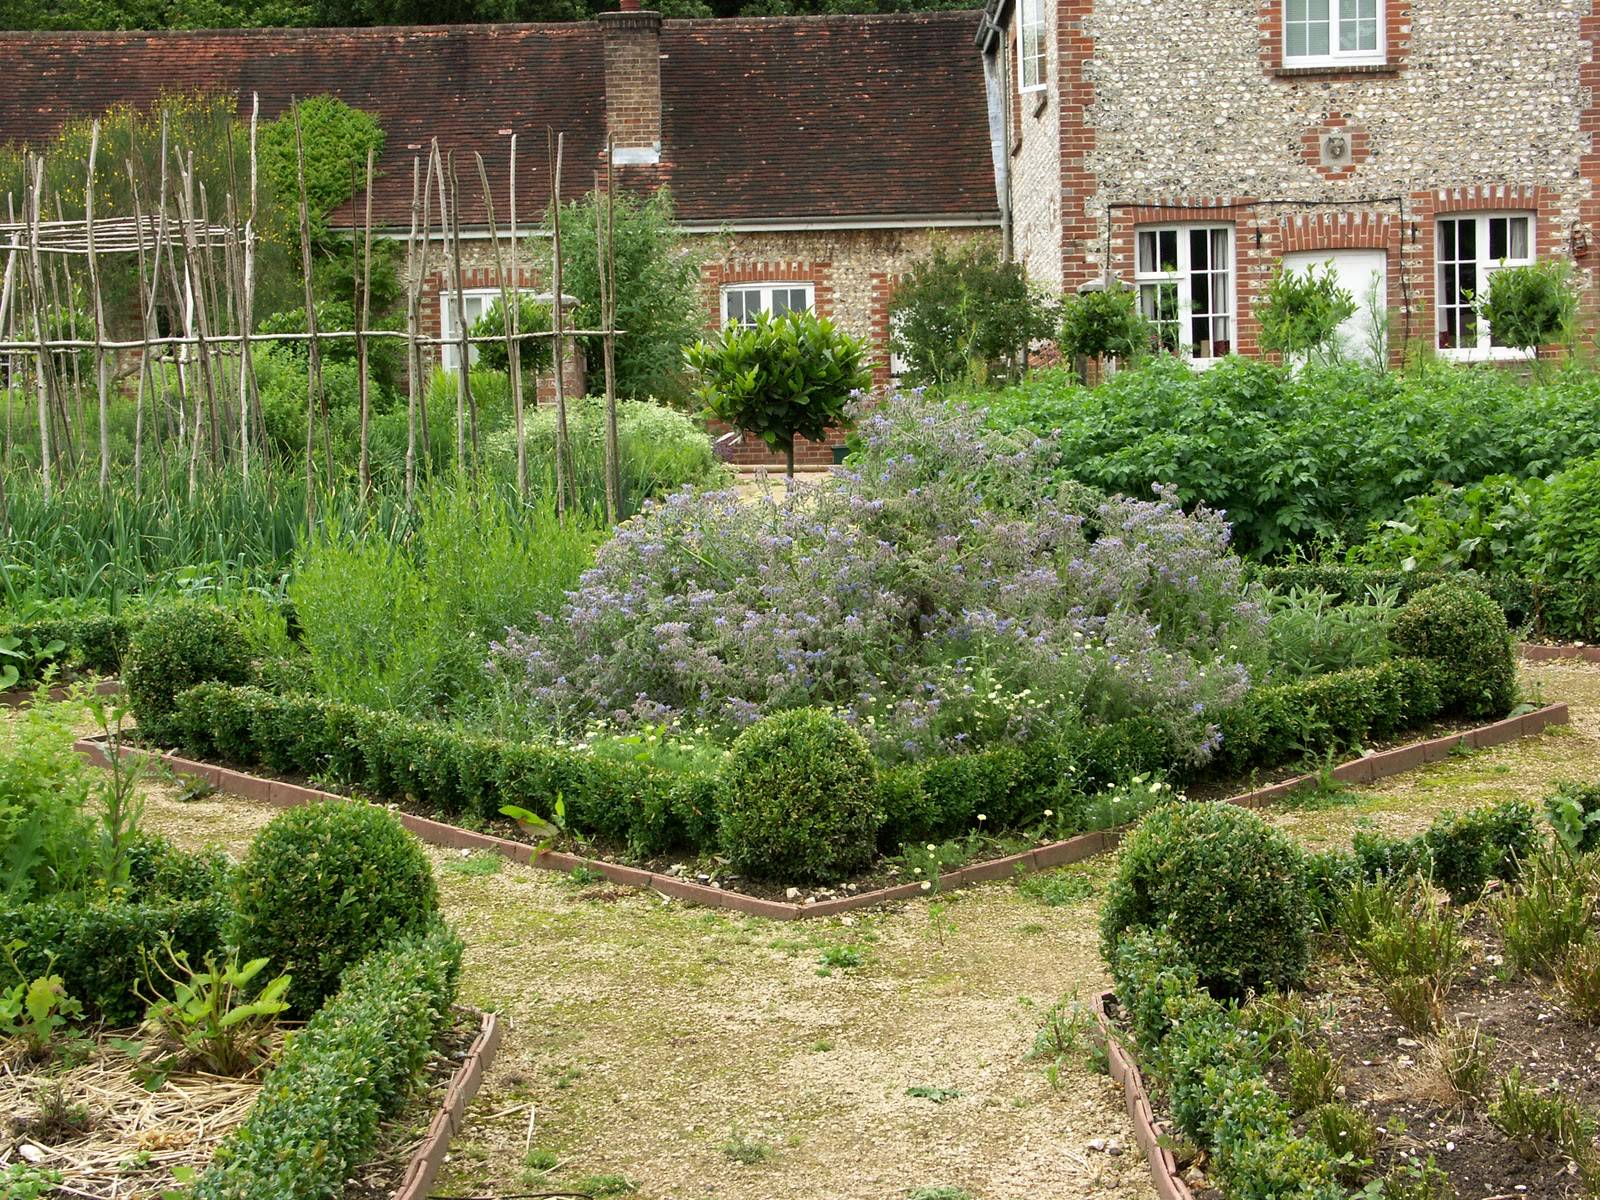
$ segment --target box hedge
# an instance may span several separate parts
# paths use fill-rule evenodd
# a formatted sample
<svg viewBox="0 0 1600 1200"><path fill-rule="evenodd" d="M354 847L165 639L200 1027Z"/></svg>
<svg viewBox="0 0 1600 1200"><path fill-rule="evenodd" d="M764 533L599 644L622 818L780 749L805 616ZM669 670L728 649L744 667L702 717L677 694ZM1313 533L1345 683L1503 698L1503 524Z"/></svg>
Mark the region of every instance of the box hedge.
<svg viewBox="0 0 1600 1200"><path fill-rule="evenodd" d="M193 1188L196 1200L317 1200L342 1195L348 1174L372 1154L382 1120L409 1094L447 1020L459 984L462 941L440 921L423 931L393 941L345 971L339 990L289 1043L279 1063L267 1075L245 1121L225 1138Z"/></svg>

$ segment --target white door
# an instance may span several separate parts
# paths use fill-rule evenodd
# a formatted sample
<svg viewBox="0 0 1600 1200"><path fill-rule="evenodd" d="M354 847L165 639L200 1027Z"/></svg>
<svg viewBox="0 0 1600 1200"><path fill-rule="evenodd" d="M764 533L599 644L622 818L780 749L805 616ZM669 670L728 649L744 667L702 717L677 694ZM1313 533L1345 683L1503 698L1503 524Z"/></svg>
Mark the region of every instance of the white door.
<svg viewBox="0 0 1600 1200"><path fill-rule="evenodd" d="M1386 341L1381 335L1387 321L1387 255L1383 250L1348 249L1292 253L1284 256L1284 266L1287 271L1304 274L1314 269L1321 274L1331 266L1340 287L1350 293L1356 305L1356 311L1339 329L1340 353L1344 359L1369 363L1379 356L1379 347L1386 348Z"/></svg>

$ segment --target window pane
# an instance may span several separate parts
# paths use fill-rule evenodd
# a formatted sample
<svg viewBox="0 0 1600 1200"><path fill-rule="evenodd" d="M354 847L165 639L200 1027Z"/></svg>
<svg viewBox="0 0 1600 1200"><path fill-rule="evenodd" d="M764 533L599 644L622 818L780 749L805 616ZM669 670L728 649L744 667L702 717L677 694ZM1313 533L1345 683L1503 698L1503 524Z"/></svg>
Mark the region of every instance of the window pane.
<svg viewBox="0 0 1600 1200"><path fill-rule="evenodd" d="M789 311L789 291L785 289L775 289L772 294L769 312L774 316L781 316Z"/></svg>
<svg viewBox="0 0 1600 1200"><path fill-rule="evenodd" d="M742 322L743 316L743 310L742 293L737 291L731 291L726 294L727 316L728 321L735 322Z"/></svg>
<svg viewBox="0 0 1600 1200"><path fill-rule="evenodd" d="M1154 273L1159 269L1156 260L1156 233L1152 231L1143 231L1138 234L1137 272L1142 273Z"/></svg>
<svg viewBox="0 0 1600 1200"><path fill-rule="evenodd" d="M1302 22L1286 26L1285 43L1285 57L1290 58L1304 57L1308 54L1307 45L1307 27Z"/></svg>
<svg viewBox="0 0 1600 1200"><path fill-rule="evenodd" d="M1286 9L1286 21L1290 23L1300 23L1308 20L1308 0L1287 0Z"/></svg>
<svg viewBox="0 0 1600 1200"><path fill-rule="evenodd" d="M1507 218L1490 218L1488 222L1489 228L1489 257L1491 261L1497 262L1507 257L1508 249L1508 230L1509 222Z"/></svg>
<svg viewBox="0 0 1600 1200"><path fill-rule="evenodd" d="M1324 21L1320 23L1312 23L1307 26L1307 43L1306 54L1313 56L1324 56L1330 54L1330 27L1328 22Z"/></svg>
<svg viewBox="0 0 1600 1200"><path fill-rule="evenodd" d="M1210 269L1209 242L1207 231L1200 229L1190 230L1190 271L1203 271Z"/></svg>
<svg viewBox="0 0 1600 1200"><path fill-rule="evenodd" d="M1525 217L1516 217L1509 220L1509 242L1508 257L1515 260L1530 258L1530 220Z"/></svg>
<svg viewBox="0 0 1600 1200"><path fill-rule="evenodd" d="M1159 258L1158 269L1162 271L1174 271L1178 269L1178 230L1164 230L1159 232Z"/></svg>
<svg viewBox="0 0 1600 1200"><path fill-rule="evenodd" d="M1193 311L1197 313L1209 314L1212 310L1211 302L1211 276L1201 273L1193 276L1191 280L1191 303Z"/></svg>

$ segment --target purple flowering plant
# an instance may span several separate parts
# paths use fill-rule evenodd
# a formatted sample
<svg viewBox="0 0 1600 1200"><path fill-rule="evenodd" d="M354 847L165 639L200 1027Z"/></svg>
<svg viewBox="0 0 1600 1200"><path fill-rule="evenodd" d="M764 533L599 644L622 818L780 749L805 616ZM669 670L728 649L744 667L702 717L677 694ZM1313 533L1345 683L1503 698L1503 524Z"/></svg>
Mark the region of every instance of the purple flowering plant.
<svg viewBox="0 0 1600 1200"><path fill-rule="evenodd" d="M1216 746L1215 713L1244 694L1265 640L1265 617L1250 599L1221 514L1202 508L1185 513L1168 491L1151 501L1110 498L1100 505L1092 530L1052 494L1053 445L1046 439L986 430L981 409L942 405L905 393L865 400L857 417L859 449L823 481L744 499L734 491L680 491L646 508L604 544L561 610L495 644L489 667L502 681L520 727L572 739L662 726L723 742L768 713L805 705L832 708L860 729L884 760L911 759L1024 740L1080 725L1145 713L1161 718L1198 763Z"/></svg>

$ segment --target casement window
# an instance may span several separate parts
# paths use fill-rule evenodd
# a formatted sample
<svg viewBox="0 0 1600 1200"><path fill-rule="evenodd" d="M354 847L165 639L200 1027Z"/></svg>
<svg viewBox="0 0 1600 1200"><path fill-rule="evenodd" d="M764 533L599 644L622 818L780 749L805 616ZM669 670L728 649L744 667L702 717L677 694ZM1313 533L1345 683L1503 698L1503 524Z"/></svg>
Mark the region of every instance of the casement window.
<svg viewBox="0 0 1600 1200"><path fill-rule="evenodd" d="M1384 25L1384 4L1394 0L1283 0L1283 62L1285 66L1340 66L1379 65L1385 62Z"/></svg>
<svg viewBox="0 0 1600 1200"><path fill-rule="evenodd" d="M722 288L722 323L752 324L759 313L765 312L775 316L790 312L804 312L812 309L814 292L812 283L762 283L732 286Z"/></svg>
<svg viewBox="0 0 1600 1200"><path fill-rule="evenodd" d="M1439 350L1450 357L1468 359L1522 357L1522 352L1495 343L1492 332L1477 310L1487 296L1492 274L1502 266L1528 265L1534 261L1534 217L1530 214L1490 214L1458 214L1437 219L1437 320Z"/></svg>
<svg viewBox="0 0 1600 1200"><path fill-rule="evenodd" d="M1228 226L1182 225L1138 228L1137 232L1136 280L1142 313L1154 324L1159 345L1168 351L1203 361L1224 357L1233 349L1234 280L1232 228Z"/></svg>
<svg viewBox="0 0 1600 1200"><path fill-rule="evenodd" d="M440 296L441 310L440 326L443 343L440 348L439 364L446 371L456 371L459 360L459 343L453 340L459 338L453 292L443 291ZM469 334L474 324L494 305L500 301L501 293L499 288L466 289L461 292L464 318ZM477 346L469 346L469 363L477 364L479 352Z"/></svg>
<svg viewBox="0 0 1600 1200"><path fill-rule="evenodd" d="M1044 0L1018 0L1018 70L1019 92L1039 91L1046 86L1047 52Z"/></svg>

